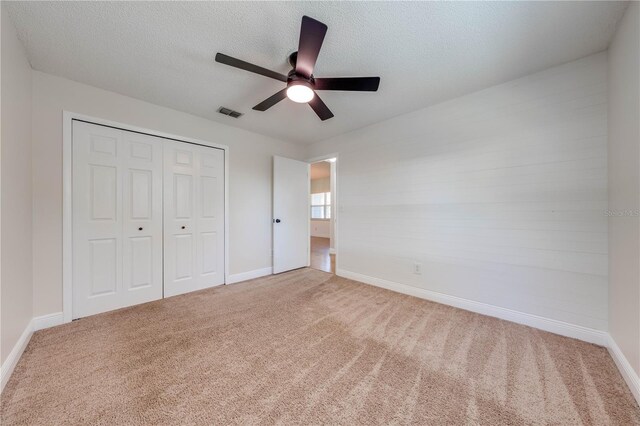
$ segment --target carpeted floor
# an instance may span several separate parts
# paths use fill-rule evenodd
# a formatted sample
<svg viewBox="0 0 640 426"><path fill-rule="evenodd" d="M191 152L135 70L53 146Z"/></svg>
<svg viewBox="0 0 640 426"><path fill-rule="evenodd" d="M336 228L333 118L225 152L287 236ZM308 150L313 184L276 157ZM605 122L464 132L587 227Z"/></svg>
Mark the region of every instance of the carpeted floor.
<svg viewBox="0 0 640 426"><path fill-rule="evenodd" d="M474 424L498 425L541 424L612 424L625 425L640 424L640 410L604 348L549 333L365 285L310 269L306 269L180 296L96 316L35 333L1 398L2 424L102 424L106 425L199 424L432 424L439 425Z"/></svg>

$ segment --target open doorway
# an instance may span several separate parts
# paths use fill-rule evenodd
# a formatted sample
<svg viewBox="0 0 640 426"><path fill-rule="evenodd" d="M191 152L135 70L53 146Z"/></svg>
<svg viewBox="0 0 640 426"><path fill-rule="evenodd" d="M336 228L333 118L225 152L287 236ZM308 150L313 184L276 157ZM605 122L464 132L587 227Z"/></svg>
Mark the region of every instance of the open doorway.
<svg viewBox="0 0 640 426"><path fill-rule="evenodd" d="M336 172L336 157L312 163L310 169L310 267L335 274L335 194Z"/></svg>

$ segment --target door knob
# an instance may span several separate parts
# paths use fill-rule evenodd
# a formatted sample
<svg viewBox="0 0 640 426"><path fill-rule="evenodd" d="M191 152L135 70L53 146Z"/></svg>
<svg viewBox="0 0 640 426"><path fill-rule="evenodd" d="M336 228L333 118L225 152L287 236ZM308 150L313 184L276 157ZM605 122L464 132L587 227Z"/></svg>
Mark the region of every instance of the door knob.
<svg viewBox="0 0 640 426"><path fill-rule="evenodd" d="M279 219L275 219L275 223L279 223L282 221Z"/></svg>
<svg viewBox="0 0 640 426"><path fill-rule="evenodd" d="M143 230L143 227L139 227L138 230L141 231Z"/></svg>
<svg viewBox="0 0 640 426"><path fill-rule="evenodd" d="M184 226L181 226L181 229L184 229L182 230L186 229L186 226L182 225Z"/></svg>

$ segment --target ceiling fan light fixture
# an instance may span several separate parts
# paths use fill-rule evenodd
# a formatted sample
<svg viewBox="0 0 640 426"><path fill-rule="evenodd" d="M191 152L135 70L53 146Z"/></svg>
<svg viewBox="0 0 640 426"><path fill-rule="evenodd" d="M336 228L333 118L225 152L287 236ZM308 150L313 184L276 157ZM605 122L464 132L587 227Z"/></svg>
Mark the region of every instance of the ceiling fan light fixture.
<svg viewBox="0 0 640 426"><path fill-rule="evenodd" d="M348 77L316 78L313 73L315 65L327 31L327 25L307 16L302 17L298 50L289 55L288 61L292 68L287 75L282 74L236 58L218 52L215 57L215 61L226 65L287 83L287 86L268 98L253 107L255 111L265 111L287 98L297 103L307 103L322 122L335 116L317 93L316 90L325 90L359 92L374 92L378 90L380 77Z"/></svg>
<svg viewBox="0 0 640 426"><path fill-rule="evenodd" d="M295 82L297 83L290 84L286 92L287 97L291 100L298 103L308 103L314 98L315 94L312 88L305 84L301 82Z"/></svg>

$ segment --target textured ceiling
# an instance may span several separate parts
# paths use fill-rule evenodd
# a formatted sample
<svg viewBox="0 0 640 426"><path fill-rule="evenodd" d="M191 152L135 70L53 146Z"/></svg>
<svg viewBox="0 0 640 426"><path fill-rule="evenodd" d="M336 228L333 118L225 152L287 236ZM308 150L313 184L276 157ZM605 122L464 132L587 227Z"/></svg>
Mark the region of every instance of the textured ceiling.
<svg viewBox="0 0 640 426"><path fill-rule="evenodd" d="M626 6L624 2L327 2L34 2L3 2L16 26L34 69L292 142L311 143L445 100L606 49ZM286 56L296 49L301 17L305 14L328 24L328 32L314 72L318 76L381 76L381 84L378 93L322 92L321 96L336 117L322 123L307 105L284 101L264 113L250 108L285 86L280 82L213 62L215 52L222 52L286 74ZM221 105L246 113L239 120L215 113Z"/></svg>

